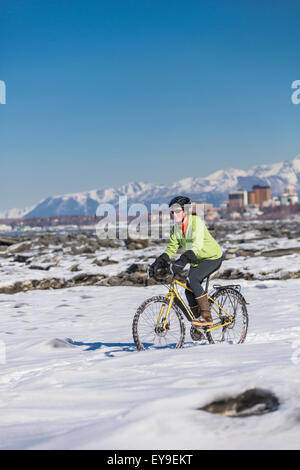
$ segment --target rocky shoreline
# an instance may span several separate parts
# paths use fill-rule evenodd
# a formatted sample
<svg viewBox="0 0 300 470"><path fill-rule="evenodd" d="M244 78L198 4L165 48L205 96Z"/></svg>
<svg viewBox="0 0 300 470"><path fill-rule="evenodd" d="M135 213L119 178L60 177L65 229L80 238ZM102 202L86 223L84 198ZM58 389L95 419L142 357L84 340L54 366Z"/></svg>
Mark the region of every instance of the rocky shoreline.
<svg viewBox="0 0 300 470"><path fill-rule="evenodd" d="M165 248L167 240L135 239L120 240L116 239L100 240L95 232L89 230L69 233L46 232L41 234L23 233L17 236L0 237L0 270L1 274L0 293L10 294L35 289L61 289L80 285L115 286L143 286L157 284L154 280L147 278L147 267ZM300 278L299 262L300 258L300 221L278 221L266 223L220 223L207 226L224 250L225 260L221 268L211 279L236 280L240 279L253 280L278 279L282 280ZM257 269L259 259L264 269ZM285 263L287 256L289 261Z"/></svg>

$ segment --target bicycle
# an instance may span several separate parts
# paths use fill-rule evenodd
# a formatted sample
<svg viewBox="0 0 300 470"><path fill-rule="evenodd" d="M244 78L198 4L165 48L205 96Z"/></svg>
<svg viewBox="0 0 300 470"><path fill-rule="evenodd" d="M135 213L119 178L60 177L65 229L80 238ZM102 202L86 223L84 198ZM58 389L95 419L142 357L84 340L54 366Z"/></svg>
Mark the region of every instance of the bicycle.
<svg viewBox="0 0 300 470"><path fill-rule="evenodd" d="M185 289L191 290L185 283L177 280L171 270L171 279L169 285L162 282L168 289L167 294L152 297L144 301L138 308L134 316L132 326L133 338L138 350L166 348L180 348L184 345L186 331L184 317L189 323L196 319L189 307L183 300L178 291L179 286ZM233 284L224 286L215 284L208 296L213 321L213 325L208 327L191 326L190 335L193 341L212 344L226 342L233 344L240 344L245 341L248 329L248 320L247 303L240 291L242 286ZM205 292L208 292L210 275L205 278L206 282ZM160 282L163 280L154 276L155 280Z"/></svg>

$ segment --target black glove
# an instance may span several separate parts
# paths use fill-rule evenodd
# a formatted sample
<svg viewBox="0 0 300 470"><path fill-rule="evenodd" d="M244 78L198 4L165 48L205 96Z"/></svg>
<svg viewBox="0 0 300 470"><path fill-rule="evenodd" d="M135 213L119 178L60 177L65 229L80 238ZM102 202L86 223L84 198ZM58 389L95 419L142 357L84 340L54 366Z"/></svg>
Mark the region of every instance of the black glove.
<svg viewBox="0 0 300 470"><path fill-rule="evenodd" d="M173 263L172 267L174 275L176 276L183 277L183 271L186 264L191 263L195 263L193 264L199 263L195 254L192 250L188 250L177 260Z"/></svg>
<svg viewBox="0 0 300 470"><path fill-rule="evenodd" d="M156 273L158 269L168 267L170 260L169 256L165 253L161 254L150 267L149 270L149 275L152 277Z"/></svg>

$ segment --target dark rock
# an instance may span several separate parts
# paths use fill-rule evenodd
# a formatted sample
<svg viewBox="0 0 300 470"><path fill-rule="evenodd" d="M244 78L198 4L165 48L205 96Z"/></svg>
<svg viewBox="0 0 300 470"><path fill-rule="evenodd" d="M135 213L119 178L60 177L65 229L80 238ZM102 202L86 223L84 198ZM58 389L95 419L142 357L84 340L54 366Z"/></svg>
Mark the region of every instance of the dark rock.
<svg viewBox="0 0 300 470"><path fill-rule="evenodd" d="M73 285L92 285L97 284L105 278L105 276L100 274L94 274L80 273L73 277L71 281L72 281Z"/></svg>
<svg viewBox="0 0 300 470"><path fill-rule="evenodd" d="M137 271L137 272L130 273L128 280L132 281L137 284L141 284L145 285L145 282L148 276L146 272L141 272Z"/></svg>
<svg viewBox="0 0 300 470"><path fill-rule="evenodd" d="M125 244L127 248L127 249L131 250L142 249L147 248L149 245L149 239L133 239L127 238L129 239L125 240Z"/></svg>
<svg viewBox="0 0 300 470"><path fill-rule="evenodd" d="M276 257L283 256L300 253L300 247L293 247L295 248L277 249L265 251L261 253L261 256L268 257Z"/></svg>
<svg viewBox="0 0 300 470"><path fill-rule="evenodd" d="M300 278L300 271L296 271L294 272L289 272L285 273L278 278L279 279L281 280L296 279Z"/></svg>
<svg viewBox="0 0 300 470"><path fill-rule="evenodd" d="M237 254L236 256L236 253L230 253L226 252L225 254L224 252L224 256L223 254L225 260L229 260L235 258L236 258Z"/></svg>
<svg viewBox="0 0 300 470"><path fill-rule="evenodd" d="M14 257L13 261L18 262L25 263L29 261L32 257L33 256L29 255L18 254Z"/></svg>
<svg viewBox="0 0 300 470"><path fill-rule="evenodd" d="M122 272L114 276L106 278L99 282L99 285L106 286L144 286L148 285L148 277L147 272L133 271L135 272Z"/></svg>
<svg viewBox="0 0 300 470"><path fill-rule="evenodd" d="M64 279L56 278L48 278L50 279L45 279L37 281L36 280L32 281L32 289L50 290L54 289L58 289L66 287L68 287L68 283Z"/></svg>
<svg viewBox="0 0 300 470"><path fill-rule="evenodd" d="M17 240L16 239L0 238L0 245L3 246L10 246L16 244Z"/></svg>
<svg viewBox="0 0 300 470"><path fill-rule="evenodd" d="M253 279L254 275L250 273L245 273L238 270L236 269L231 268L224 270L225 271L219 273L219 272L214 276L219 279L228 279L226 280L235 279ZM214 278L213 276L212 279Z"/></svg>
<svg viewBox="0 0 300 470"><path fill-rule="evenodd" d="M9 247L7 251L9 252L7 253L13 254L29 250L31 248L31 244L33 244L29 241L25 241L23 242L17 243Z"/></svg>
<svg viewBox="0 0 300 470"><path fill-rule="evenodd" d="M142 273L146 273L147 271L148 264L146 263L133 263L132 266L131 264L127 270L127 274L128 272L129 274L138 272Z"/></svg>
<svg viewBox="0 0 300 470"><path fill-rule="evenodd" d="M71 247L71 250L74 255L81 254L90 254L95 253L96 249L96 247L92 247L88 245L85 245L84 247L78 248L74 246Z"/></svg>
<svg viewBox="0 0 300 470"><path fill-rule="evenodd" d="M93 264L95 264L100 267L112 264L116 264L119 262L108 257L107 257L103 259L95 259L93 262Z"/></svg>
<svg viewBox="0 0 300 470"><path fill-rule="evenodd" d="M31 264L29 267L29 269L33 269L47 271L51 268L56 266L56 264L51 264L52 263L48 264Z"/></svg>
<svg viewBox="0 0 300 470"><path fill-rule="evenodd" d="M124 245L124 243L122 240L114 239L102 239L100 238L96 240L99 247L108 248L118 248Z"/></svg>
<svg viewBox="0 0 300 470"><path fill-rule="evenodd" d="M73 272L77 272L81 270L78 268L79 264L78 263L73 265L69 268L69 271Z"/></svg>
<svg viewBox="0 0 300 470"><path fill-rule="evenodd" d="M250 257L256 256L257 252L257 250L251 249L238 249L236 253L237 256Z"/></svg>
<svg viewBox="0 0 300 470"><path fill-rule="evenodd" d="M213 402L198 409L212 413L220 414L225 416L236 417L242 417L263 414L277 410L280 404L279 399L271 392L267 390L256 388L245 391L241 394L234 397L227 397Z"/></svg>
<svg viewBox="0 0 300 470"><path fill-rule="evenodd" d="M71 279L67 280L63 278L48 278L40 280L33 279L35 280L18 281L13 284L8 286L0 287L0 293L13 294L30 290L41 290L58 289L76 286L77 285L98 285L106 277L102 275L87 274L81 273Z"/></svg>
<svg viewBox="0 0 300 470"><path fill-rule="evenodd" d="M69 339L68 338L63 340L63 339L56 338L52 340L51 340L48 344L54 348L71 348L75 347L74 343Z"/></svg>

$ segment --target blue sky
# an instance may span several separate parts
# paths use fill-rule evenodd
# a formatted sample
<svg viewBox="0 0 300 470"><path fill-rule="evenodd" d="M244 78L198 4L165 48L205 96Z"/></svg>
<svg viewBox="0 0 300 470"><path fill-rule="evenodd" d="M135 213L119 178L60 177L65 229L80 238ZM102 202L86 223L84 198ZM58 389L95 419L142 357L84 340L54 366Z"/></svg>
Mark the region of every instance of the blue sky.
<svg viewBox="0 0 300 470"><path fill-rule="evenodd" d="M66 0L2 0L0 6L0 79L6 82L6 105L0 105L0 150L2 171L0 210L31 205L46 196L121 185L134 180L168 184L188 176L205 176L221 168L237 167L247 169L254 165L295 158L300 152L300 107L291 103L291 83L300 78L299 46L300 42L300 1L252 0L221 1L199 0L124 0L120 1Z"/></svg>

